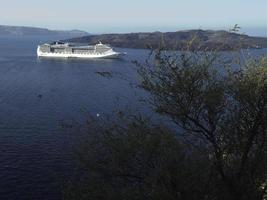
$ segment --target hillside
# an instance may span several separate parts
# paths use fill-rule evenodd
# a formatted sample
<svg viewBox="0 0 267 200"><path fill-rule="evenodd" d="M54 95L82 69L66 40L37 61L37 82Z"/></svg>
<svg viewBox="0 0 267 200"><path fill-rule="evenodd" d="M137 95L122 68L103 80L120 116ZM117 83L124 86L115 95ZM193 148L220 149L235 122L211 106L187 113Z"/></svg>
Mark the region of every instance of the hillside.
<svg viewBox="0 0 267 200"><path fill-rule="evenodd" d="M63 31L61 30L51 30L43 28L30 27L16 26L10 26L0 25L0 36L4 36L8 35L15 36L56 36L75 37L80 37L84 36L89 35L87 32L78 30Z"/></svg>
<svg viewBox="0 0 267 200"><path fill-rule="evenodd" d="M195 49L208 49L229 50L233 50L241 48L267 48L267 38L255 37L251 37L247 35L239 34L225 31L197 30L190 30L188 31L167 32L165 33L160 32L146 33L140 33L118 34L112 34L94 35L76 38L70 39L66 41L73 42L96 44L99 40L103 43L107 43L115 47L132 48L157 48L162 40L164 42L164 47L167 49L179 50L184 49L187 47L188 42L194 38L193 47Z"/></svg>

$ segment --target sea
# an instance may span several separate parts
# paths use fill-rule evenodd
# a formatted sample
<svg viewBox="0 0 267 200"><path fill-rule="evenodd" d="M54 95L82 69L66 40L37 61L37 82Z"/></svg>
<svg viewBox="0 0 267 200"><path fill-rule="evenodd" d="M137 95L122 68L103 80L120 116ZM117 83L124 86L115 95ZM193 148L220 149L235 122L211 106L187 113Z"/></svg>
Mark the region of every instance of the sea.
<svg viewBox="0 0 267 200"><path fill-rule="evenodd" d="M47 37L0 37L0 200L61 200L64 186L75 170L74 166L73 151L79 133L71 130L71 124L83 124L91 117L96 117L99 121L116 116L118 112L123 111L149 114L153 115L151 109L144 101L149 95L138 87L139 79L137 67L132 61L144 62L149 55L150 51L139 49L115 49L128 54L122 59L102 59L90 60L68 59L39 59L36 55L37 45L48 41L52 41L59 38ZM251 50L252 55L267 55L267 49L262 50Z"/></svg>
<svg viewBox="0 0 267 200"><path fill-rule="evenodd" d="M137 66L132 62L137 60L141 62L147 58L149 51L145 50L123 49L115 49L128 54L122 59L104 59L90 60L68 59L39 59L36 55L37 45L58 38L46 37L0 37L0 200L27 200L32 199L57 200L62 199L62 191L67 180L73 173L73 143L75 143L75 131L71 131L66 124L78 123L83 124L90 117L95 117L99 120L104 120L108 117L115 117L119 111L141 112L146 113L151 109L144 105L143 100L146 96L145 92L138 87L138 81Z"/></svg>

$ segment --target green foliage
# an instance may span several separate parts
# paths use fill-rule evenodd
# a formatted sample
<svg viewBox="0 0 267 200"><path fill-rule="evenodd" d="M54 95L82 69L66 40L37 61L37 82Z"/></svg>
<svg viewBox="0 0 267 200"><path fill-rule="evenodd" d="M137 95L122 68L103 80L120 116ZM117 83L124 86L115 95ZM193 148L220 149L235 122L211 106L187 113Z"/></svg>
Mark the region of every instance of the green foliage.
<svg viewBox="0 0 267 200"><path fill-rule="evenodd" d="M146 65L140 65L140 74L142 78L141 86L146 90L153 94L150 102L154 107L156 111L169 117L184 131L184 136L200 140L202 145L205 144L206 149L212 157L212 162L221 178L221 182L232 199L261 199L262 196L258 189L258 184L263 182L266 177L267 161L266 147L267 101L267 68L266 59L262 58L251 61L243 62L238 62L240 66L236 66L235 70L229 70L224 62L220 62L218 58L218 54L203 52L184 52L174 56L167 52L159 51L155 55L156 63L147 62Z"/></svg>
<svg viewBox="0 0 267 200"><path fill-rule="evenodd" d="M209 164L207 155L203 155L193 149L184 146L176 135L170 131L166 127L158 126L156 127L148 125L149 123L143 119L135 119L123 126L118 126L117 123L104 128L91 129L89 136L77 153L77 157L80 164L80 169L83 173L82 177L76 183L72 182L65 190L65 199L72 199L153 199L181 199L185 200L204 199L210 199L210 192L214 178L212 166Z"/></svg>

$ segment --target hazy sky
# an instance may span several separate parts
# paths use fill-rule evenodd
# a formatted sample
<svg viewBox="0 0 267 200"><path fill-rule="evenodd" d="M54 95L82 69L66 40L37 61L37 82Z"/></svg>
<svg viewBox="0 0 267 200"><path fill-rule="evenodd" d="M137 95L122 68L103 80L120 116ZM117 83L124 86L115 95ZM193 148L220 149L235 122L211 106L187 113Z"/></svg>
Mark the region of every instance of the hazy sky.
<svg viewBox="0 0 267 200"><path fill-rule="evenodd" d="M45 27L53 29L81 29L92 33L111 32L155 31L157 30L166 31L170 31L183 29L200 28L206 29L209 28L229 28L235 24L238 24L246 30L266 31L267 35L267 0L0 0L1 4L0 11L0 24L32 26Z"/></svg>

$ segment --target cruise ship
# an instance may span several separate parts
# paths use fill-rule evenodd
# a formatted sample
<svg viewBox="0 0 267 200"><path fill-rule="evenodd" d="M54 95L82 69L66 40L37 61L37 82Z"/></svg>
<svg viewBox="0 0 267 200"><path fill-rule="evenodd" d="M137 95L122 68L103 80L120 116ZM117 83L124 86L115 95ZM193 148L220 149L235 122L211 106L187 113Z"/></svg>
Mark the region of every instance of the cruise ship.
<svg viewBox="0 0 267 200"><path fill-rule="evenodd" d="M37 49L37 53L38 57L45 57L66 58L119 58L124 55L127 53L115 52L109 45L103 44L100 41L99 43L95 45L81 46L73 44L61 42L54 42L50 44L45 44L39 45Z"/></svg>

